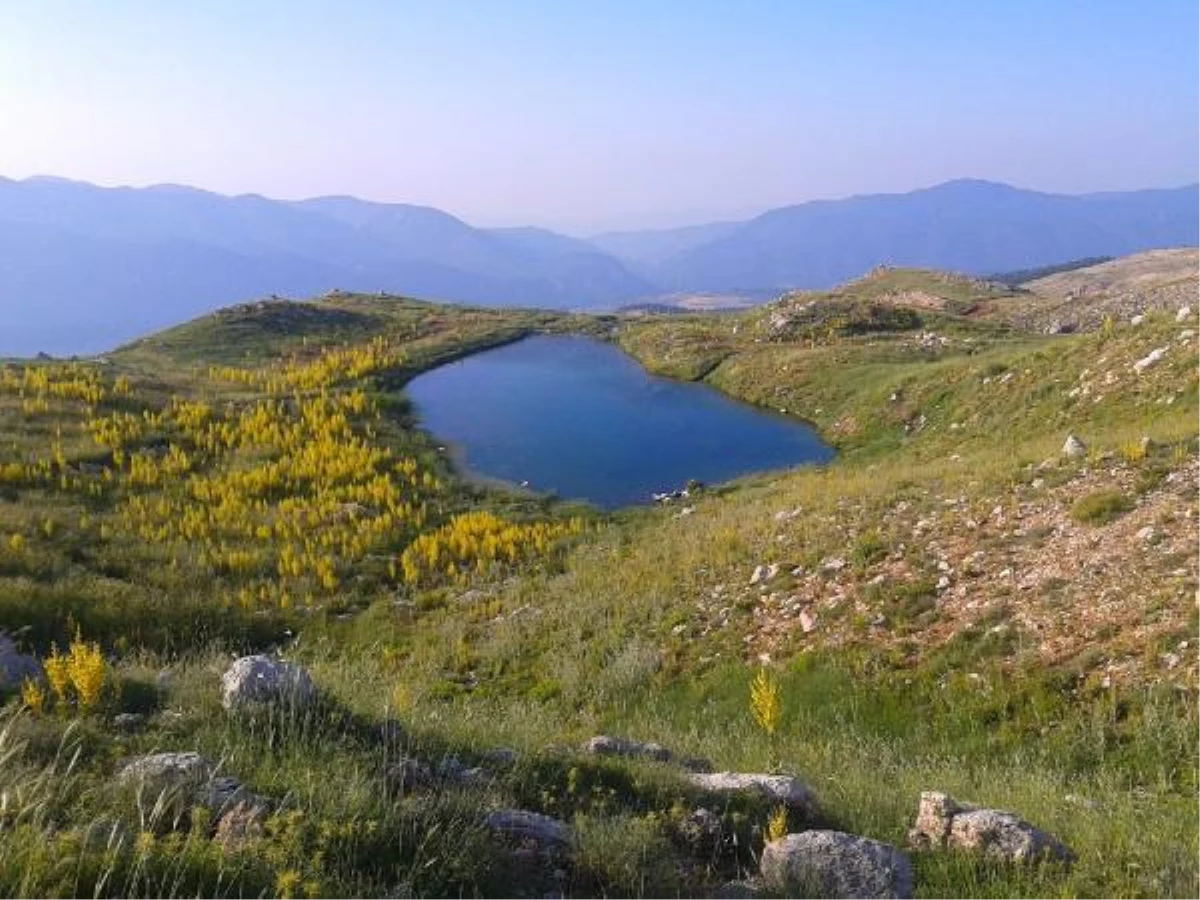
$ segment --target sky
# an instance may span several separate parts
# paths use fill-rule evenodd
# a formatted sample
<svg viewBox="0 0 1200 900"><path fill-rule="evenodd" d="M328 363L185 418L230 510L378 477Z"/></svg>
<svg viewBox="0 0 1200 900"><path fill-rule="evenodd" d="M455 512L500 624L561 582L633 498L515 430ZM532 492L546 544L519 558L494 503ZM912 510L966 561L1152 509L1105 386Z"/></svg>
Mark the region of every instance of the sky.
<svg viewBox="0 0 1200 900"><path fill-rule="evenodd" d="M536 224L578 234L746 217L775 206L862 193L906 191L962 176L1069 194L1195 183L1200 156L1200 14L1195 0L1090 0L766 2L762 0L609 0L602 2L291 0L105 0L0 0L0 177L54 175L108 185L187 184L223 193L295 198L332 194L437 206L480 226Z"/></svg>

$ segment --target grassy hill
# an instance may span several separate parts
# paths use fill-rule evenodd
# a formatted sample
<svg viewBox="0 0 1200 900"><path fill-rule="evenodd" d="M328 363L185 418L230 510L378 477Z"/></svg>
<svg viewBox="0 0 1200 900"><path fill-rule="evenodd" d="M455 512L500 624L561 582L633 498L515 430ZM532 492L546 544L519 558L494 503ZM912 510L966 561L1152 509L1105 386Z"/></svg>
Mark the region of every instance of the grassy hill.
<svg viewBox="0 0 1200 900"><path fill-rule="evenodd" d="M1063 838L1079 855L1073 867L1008 865L945 851L915 854L918 896L1194 895L1196 891L1197 319L1161 311L1084 334L1047 336L1017 329L995 310L1028 299L1005 287L938 273L891 269L823 294L799 294L742 314L606 318L435 306L399 298L350 295L236 307L129 345L99 361L33 363L0 367L0 628L43 661L77 643L75 671L102 683L97 695L9 684L0 737L0 892L9 895L714 895L753 872L776 807L762 798L709 795L674 761L593 756L579 747L600 732L654 742L722 769L794 772L815 791L821 812L786 812L791 831L820 823L901 845L924 789L1013 810ZM647 366L813 422L841 453L831 466L751 477L666 505L605 514L465 484L434 440L415 429L402 390L407 378L441 361L538 331L578 331L616 341ZM238 843L213 839L214 809L136 790L114 777L126 759L161 750L200 752L273 805L258 834ZM277 649L312 673L320 702L245 722L220 708L220 677L233 654ZM573 826L573 846L559 854L507 848L486 826L482 813L504 807L544 812ZM769 729L753 714L749 682L762 671L782 700ZM1087 444L1078 457L1060 452L1069 432ZM697 826L701 806L719 822L715 837Z"/></svg>

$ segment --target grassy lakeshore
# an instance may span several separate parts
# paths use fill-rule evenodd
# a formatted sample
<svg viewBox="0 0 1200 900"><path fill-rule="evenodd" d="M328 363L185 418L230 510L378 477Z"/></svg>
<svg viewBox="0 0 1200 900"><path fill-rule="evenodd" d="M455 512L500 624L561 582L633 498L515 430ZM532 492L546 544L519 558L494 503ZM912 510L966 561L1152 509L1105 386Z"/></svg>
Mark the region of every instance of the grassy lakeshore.
<svg viewBox="0 0 1200 900"><path fill-rule="evenodd" d="M67 659L71 678L7 685L0 732L0 894L13 895L709 896L753 873L776 807L760 798L707 796L674 762L590 756L579 746L602 732L656 743L724 770L795 773L815 792L819 815L789 814L790 831L821 824L902 846L925 789L1016 812L1074 848L1074 866L1000 864L944 850L914 853L917 896L1194 896L1197 892L1197 413L1196 320L1162 312L1075 335L1028 335L977 311L1003 306L1005 289L901 272L893 283L865 280L837 295L799 296L738 314L622 318L460 308L358 295L237 307L144 339L96 361L0 363L0 628L39 660ZM615 341L654 373L703 382L740 399L813 422L840 453L829 466L749 477L667 505L605 513L463 481L435 439L416 430L402 385L433 365L537 332L582 333ZM259 834L243 843L214 841L215 810L188 798L142 792L114 777L126 759L157 751L197 751L274 805ZM277 651L308 669L321 694L314 704L240 722L221 709L220 677L234 654ZM516 856L484 826L483 812L504 807L543 812L573 826L571 851L551 859ZM753 713L750 681L764 670L782 701L770 729ZM697 836L692 814L703 805L721 820L719 840ZM402 757L428 765L429 778L396 778ZM1087 445L1078 456L1060 452L1069 433Z"/></svg>

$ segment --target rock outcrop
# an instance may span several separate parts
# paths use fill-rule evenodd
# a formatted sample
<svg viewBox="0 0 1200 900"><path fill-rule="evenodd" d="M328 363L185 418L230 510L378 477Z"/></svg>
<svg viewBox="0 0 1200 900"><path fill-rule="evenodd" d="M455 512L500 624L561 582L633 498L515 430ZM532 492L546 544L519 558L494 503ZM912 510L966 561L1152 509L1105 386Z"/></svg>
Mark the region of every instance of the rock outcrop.
<svg viewBox="0 0 1200 900"><path fill-rule="evenodd" d="M909 898L913 891L913 870L907 855L891 845L841 832L824 830L813 830L789 835L765 845L760 865L762 880L767 888L787 896L816 896L836 898Z"/></svg>
<svg viewBox="0 0 1200 900"><path fill-rule="evenodd" d="M781 804L808 819L816 818L818 811L816 797L809 787L793 776L775 774L720 772L716 773L693 773L688 777L691 783L704 791L717 794L747 792L757 792L773 802Z"/></svg>
<svg viewBox="0 0 1200 900"><path fill-rule="evenodd" d="M1012 813L960 803L943 792L923 792L920 798L917 816L909 835L909 844L916 849L953 848L1015 862L1034 862L1047 859L1070 863L1074 858L1073 852L1056 837L1035 827Z"/></svg>
<svg viewBox="0 0 1200 900"><path fill-rule="evenodd" d="M155 806L187 809L193 806L204 806L219 814L243 801L267 803L246 789L236 778L217 774L217 766L211 761L195 751L158 753L135 758L126 764L116 776L119 783L134 786L142 793L153 797Z"/></svg>
<svg viewBox="0 0 1200 900"><path fill-rule="evenodd" d="M233 712L275 705L303 707L315 700L316 689L308 673L300 666L263 655L239 657L222 676L222 703L227 710Z"/></svg>

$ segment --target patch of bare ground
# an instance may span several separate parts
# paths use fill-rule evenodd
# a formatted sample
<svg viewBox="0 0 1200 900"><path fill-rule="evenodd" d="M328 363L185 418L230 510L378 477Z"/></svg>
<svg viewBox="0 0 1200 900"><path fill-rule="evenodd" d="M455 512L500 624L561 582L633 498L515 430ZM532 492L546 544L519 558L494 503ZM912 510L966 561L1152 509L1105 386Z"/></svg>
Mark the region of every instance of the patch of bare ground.
<svg viewBox="0 0 1200 900"><path fill-rule="evenodd" d="M1171 682L1182 687L1196 684L1198 662L1195 629L1198 577L1197 458L1177 462L1147 490L1145 468L1112 455L1082 464L1050 459L1031 469L1009 492L979 497L943 496L932 490L919 499L899 499L881 512L842 502L828 524L844 535L846 554L826 556L814 564L763 568L738 585L720 585L699 603L703 634L729 627L732 610L751 608L744 640L746 657L783 656L794 650L858 646L925 659L957 640L990 641L998 657L1073 667L1102 682ZM1077 522L1070 511L1077 500L1100 491L1115 491L1128 498L1132 508L1106 525ZM790 528L812 527L811 513L783 510L774 517L779 542L790 543ZM875 554L862 536L877 531L907 537Z"/></svg>

